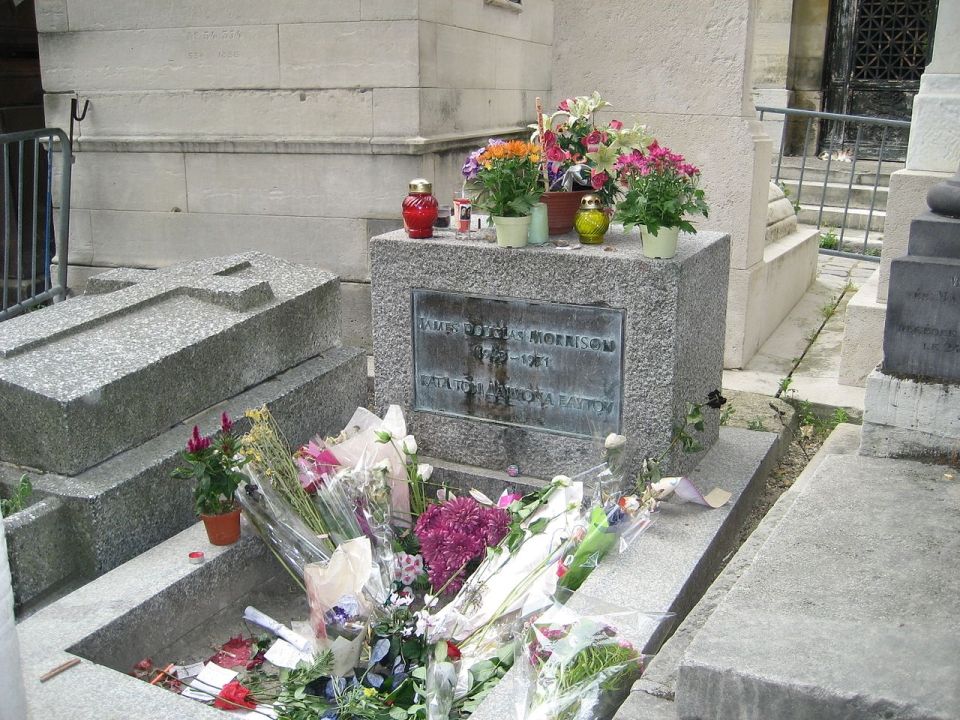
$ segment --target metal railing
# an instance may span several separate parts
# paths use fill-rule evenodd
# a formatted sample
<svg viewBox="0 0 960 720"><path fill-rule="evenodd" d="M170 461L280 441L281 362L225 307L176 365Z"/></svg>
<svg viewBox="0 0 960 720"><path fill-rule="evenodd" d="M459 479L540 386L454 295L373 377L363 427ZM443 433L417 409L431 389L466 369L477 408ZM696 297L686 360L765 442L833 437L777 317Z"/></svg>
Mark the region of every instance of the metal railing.
<svg viewBox="0 0 960 720"><path fill-rule="evenodd" d="M67 264L72 156L69 140L63 130L46 128L0 135L0 171L2 186L0 202L0 238L3 242L1 271L0 322L48 302L66 299L67 286ZM59 220L54 233L54 163L60 161ZM50 269L54 252L59 258L56 282L51 278Z"/></svg>
<svg viewBox="0 0 960 720"><path fill-rule="evenodd" d="M839 233L836 249L820 249L824 253L880 260L867 254L870 234L874 227L878 193L884 162L897 160L891 156L892 138L904 144L910 128L910 121L896 120L785 108L756 106L761 122L768 115L784 115L780 149L774 181L780 184L782 166L789 133L795 132L799 123L802 127L802 143L798 141L800 164L795 203L800 204L811 149L816 150L816 143L811 148L811 136L815 130L828 141L821 144L826 163L817 211L816 225L818 229L824 226L824 212L833 166L849 166L849 171L845 180L832 186L846 184L841 221L837 226ZM868 181L869 206L865 218L861 212L856 212L856 221L864 230L862 245L857 253L845 252L843 248L854 246L843 239L850 228L851 204L858 168L867 165L867 170L859 171L868 177L875 162L871 189ZM821 186L817 181L809 181L808 185ZM835 161L842 156L846 157L845 163ZM869 153L861 152L868 147Z"/></svg>

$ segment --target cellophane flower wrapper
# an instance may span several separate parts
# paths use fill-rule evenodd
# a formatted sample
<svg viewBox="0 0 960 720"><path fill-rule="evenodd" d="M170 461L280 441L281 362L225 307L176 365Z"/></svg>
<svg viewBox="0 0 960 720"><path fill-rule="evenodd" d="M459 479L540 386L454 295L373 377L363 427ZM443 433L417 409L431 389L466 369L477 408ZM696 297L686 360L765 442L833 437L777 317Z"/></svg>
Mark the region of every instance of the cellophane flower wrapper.
<svg viewBox="0 0 960 720"><path fill-rule="evenodd" d="M328 562L310 564L305 568L304 576L310 613L310 623L317 639L327 638L327 625L331 618L343 614L333 612L336 607L347 608L345 599L353 598L358 605L356 612L351 612L348 617L353 624L375 617L387 599L387 590L382 584L379 569L373 561L369 538L363 537L347 541L336 548Z"/></svg>
<svg viewBox="0 0 960 720"><path fill-rule="evenodd" d="M405 469L405 459L398 447L406 435L406 425L401 408L392 404L382 419L364 408L358 408L339 437L323 444L323 448L331 454L340 468L374 467L385 460L387 464L387 479L390 489L390 501L396 522L408 522L410 515L409 489ZM377 443L377 433L388 433L392 442Z"/></svg>
<svg viewBox="0 0 960 720"><path fill-rule="evenodd" d="M461 653L457 697L464 695L469 687L469 670L475 664L496 656L499 648L511 638L518 621L552 604L558 579L556 569L559 561L569 551L570 533L579 516L584 486L567 481L567 485L556 485L545 503L523 523L528 527L543 520L546 524L542 531L534 534L527 533L522 543L512 551L502 543L498 548L488 549L487 556L453 599L431 618L427 635L431 643L447 638L457 644Z"/></svg>
<svg viewBox="0 0 960 720"><path fill-rule="evenodd" d="M644 505L636 495L620 496L613 495L603 501L598 498L590 504L573 532L572 551L561 560L559 588L568 594L580 587L589 575L612 550L621 554L647 530L651 527L656 518L656 502Z"/></svg>
<svg viewBox="0 0 960 720"><path fill-rule="evenodd" d="M565 606L556 605L529 624L518 646L517 664L521 691L517 697L517 720L605 720L613 715L643 671L647 659L626 639L624 631L639 627L643 614L625 611L592 615L577 612Z"/></svg>
<svg viewBox="0 0 960 720"><path fill-rule="evenodd" d="M305 566L311 563L327 562L331 555L327 539L318 535L309 528L289 505L282 499L269 482L263 481L252 465L247 465L242 469L251 481L237 493L237 498L246 516L266 544L292 575L303 581Z"/></svg>
<svg viewBox="0 0 960 720"><path fill-rule="evenodd" d="M424 700L427 720L449 720L455 699L459 673L459 662L449 655L447 641L440 641L434 647L428 657L424 690Z"/></svg>

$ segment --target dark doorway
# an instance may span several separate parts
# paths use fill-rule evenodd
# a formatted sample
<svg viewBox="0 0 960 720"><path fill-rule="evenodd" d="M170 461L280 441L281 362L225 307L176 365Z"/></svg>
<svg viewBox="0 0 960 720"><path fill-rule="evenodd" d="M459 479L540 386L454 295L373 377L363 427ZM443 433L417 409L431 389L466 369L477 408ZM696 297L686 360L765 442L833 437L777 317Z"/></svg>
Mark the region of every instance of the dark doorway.
<svg viewBox="0 0 960 720"><path fill-rule="evenodd" d="M43 99L34 4L33 0L26 0L18 4L11 0L0 0L0 133L39 128L44 126Z"/></svg>
<svg viewBox="0 0 960 720"><path fill-rule="evenodd" d="M932 51L937 0L831 0L830 21L824 77L824 110L828 112L903 120L910 120L913 99L919 88L920 79ZM902 160L906 156L908 130L888 130L885 138L881 139L881 129L863 129L858 153L862 157L877 157L883 141L885 158ZM821 132L820 148L837 147L852 150L856 140L856 130L841 123L830 123Z"/></svg>

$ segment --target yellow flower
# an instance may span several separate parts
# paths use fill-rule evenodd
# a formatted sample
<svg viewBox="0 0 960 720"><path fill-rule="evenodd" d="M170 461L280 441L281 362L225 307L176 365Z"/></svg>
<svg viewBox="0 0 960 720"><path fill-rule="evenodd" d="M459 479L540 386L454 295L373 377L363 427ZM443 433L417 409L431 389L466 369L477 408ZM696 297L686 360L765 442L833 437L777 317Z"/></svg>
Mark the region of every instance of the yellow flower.
<svg viewBox="0 0 960 720"><path fill-rule="evenodd" d="M372 697L376 694L376 690L373 688L365 687L364 689L363 687L363 692L366 697Z"/></svg>

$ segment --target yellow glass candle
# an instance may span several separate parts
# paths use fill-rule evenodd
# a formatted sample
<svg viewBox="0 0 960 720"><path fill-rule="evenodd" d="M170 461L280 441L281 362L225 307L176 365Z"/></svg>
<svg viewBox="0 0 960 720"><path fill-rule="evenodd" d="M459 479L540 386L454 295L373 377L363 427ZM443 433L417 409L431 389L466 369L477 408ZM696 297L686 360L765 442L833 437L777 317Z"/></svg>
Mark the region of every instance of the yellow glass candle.
<svg viewBox="0 0 960 720"><path fill-rule="evenodd" d="M574 219L574 226L583 244L601 244L609 226L609 218L603 207L601 199L597 195L589 194L582 198L580 208L577 212Z"/></svg>

